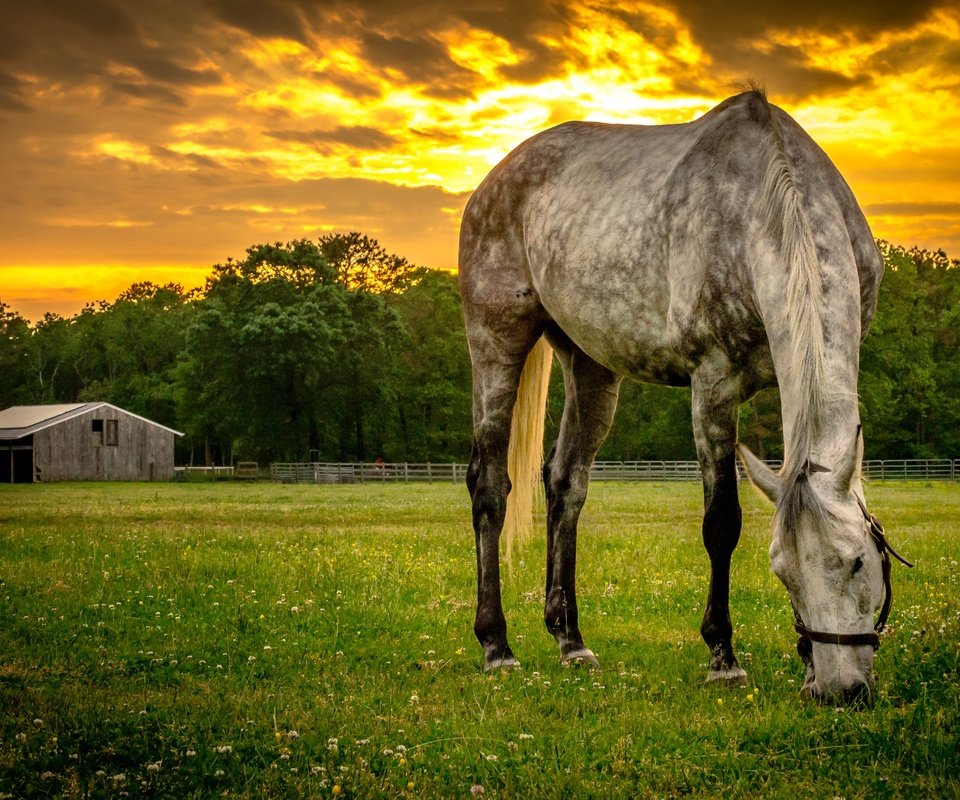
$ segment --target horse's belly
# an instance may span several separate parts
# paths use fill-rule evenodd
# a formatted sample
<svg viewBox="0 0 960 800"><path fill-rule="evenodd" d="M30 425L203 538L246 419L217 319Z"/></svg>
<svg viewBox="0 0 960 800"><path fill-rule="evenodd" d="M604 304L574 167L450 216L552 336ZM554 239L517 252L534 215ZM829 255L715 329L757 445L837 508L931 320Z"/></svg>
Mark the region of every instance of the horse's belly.
<svg viewBox="0 0 960 800"><path fill-rule="evenodd" d="M668 303L655 291L645 290L642 285L630 286L599 284L581 270L553 269L539 281L538 291L541 303L557 326L586 354L615 373L638 380L676 385L688 384L693 362L678 348L668 320Z"/></svg>

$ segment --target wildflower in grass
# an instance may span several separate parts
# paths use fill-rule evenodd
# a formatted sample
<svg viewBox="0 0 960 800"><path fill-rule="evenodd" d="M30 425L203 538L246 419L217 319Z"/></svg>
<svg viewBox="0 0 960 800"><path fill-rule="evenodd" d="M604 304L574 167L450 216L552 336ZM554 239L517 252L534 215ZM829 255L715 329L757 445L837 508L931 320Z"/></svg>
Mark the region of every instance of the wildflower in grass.
<svg viewBox="0 0 960 800"><path fill-rule="evenodd" d="M415 786L415 785L414 781L408 781L407 785L407 789L409 790L413 790Z"/></svg>
<svg viewBox="0 0 960 800"><path fill-rule="evenodd" d="M148 764L146 768L148 772L154 773L158 773L161 768L161 763L160 761Z"/></svg>
<svg viewBox="0 0 960 800"><path fill-rule="evenodd" d="M339 745L337 737L330 737L327 744L328 750L335 753L339 751Z"/></svg>
<svg viewBox="0 0 960 800"><path fill-rule="evenodd" d="M287 737L292 740L294 739L298 739L299 735L298 731L294 730L289 730L287 733Z"/></svg>
<svg viewBox="0 0 960 800"><path fill-rule="evenodd" d="M533 735L526 733L520 733L518 737L521 741L525 741L534 739Z"/></svg>
<svg viewBox="0 0 960 800"><path fill-rule="evenodd" d="M336 796L340 794L342 790L340 785L339 784L335 784L332 789L332 794Z"/></svg>
<svg viewBox="0 0 960 800"><path fill-rule="evenodd" d="M470 787L470 792L472 796L476 797L484 794L484 787L479 784L475 784Z"/></svg>
<svg viewBox="0 0 960 800"><path fill-rule="evenodd" d="M717 707L718 706L722 706L724 701L723 702L723 698L719 697L716 700Z"/></svg>
<svg viewBox="0 0 960 800"><path fill-rule="evenodd" d="M221 745L214 747L214 752L220 754L232 754L232 745Z"/></svg>

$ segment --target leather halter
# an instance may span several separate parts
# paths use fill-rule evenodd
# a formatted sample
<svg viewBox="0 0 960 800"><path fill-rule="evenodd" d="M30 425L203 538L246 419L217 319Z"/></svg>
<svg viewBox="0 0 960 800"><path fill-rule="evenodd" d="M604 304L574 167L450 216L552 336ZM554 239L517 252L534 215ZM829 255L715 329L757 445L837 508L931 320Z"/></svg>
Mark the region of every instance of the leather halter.
<svg viewBox="0 0 960 800"><path fill-rule="evenodd" d="M897 553L886 540L883 527L876 517L868 512L861 498L855 494L856 499L865 519L869 524L870 532L882 560L882 574L884 586L884 600L873 632L848 634L830 633L812 630L805 625L794 606L795 630L800 636L797 646L798 653L805 663L809 663L812 656L812 642L838 645L857 646L869 645L876 651L879 647L881 634L886 624L892 603L891 564L890 555L908 567L914 566Z"/></svg>

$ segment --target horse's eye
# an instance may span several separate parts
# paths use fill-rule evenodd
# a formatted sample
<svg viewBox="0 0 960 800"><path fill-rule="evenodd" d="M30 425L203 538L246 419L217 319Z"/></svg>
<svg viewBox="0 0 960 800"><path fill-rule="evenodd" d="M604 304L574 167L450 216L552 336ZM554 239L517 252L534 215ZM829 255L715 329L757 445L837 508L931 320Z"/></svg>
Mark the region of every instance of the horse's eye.
<svg viewBox="0 0 960 800"><path fill-rule="evenodd" d="M855 575L862 567L864 562L862 558L858 556L855 560L853 566L851 575Z"/></svg>

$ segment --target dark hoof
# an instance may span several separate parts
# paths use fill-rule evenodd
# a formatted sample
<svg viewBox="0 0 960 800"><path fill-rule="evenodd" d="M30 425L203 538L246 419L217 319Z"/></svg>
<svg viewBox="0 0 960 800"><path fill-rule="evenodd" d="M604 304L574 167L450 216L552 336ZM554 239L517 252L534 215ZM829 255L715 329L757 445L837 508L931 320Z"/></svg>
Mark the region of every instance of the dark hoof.
<svg viewBox="0 0 960 800"><path fill-rule="evenodd" d="M747 686L747 676L745 670L737 664L731 667L718 669L710 669L706 679L706 684L726 688L741 688Z"/></svg>

